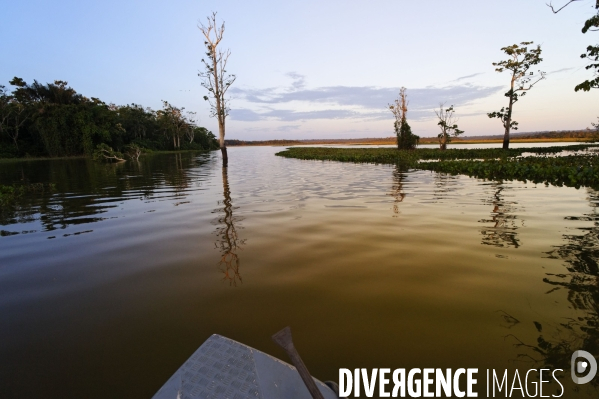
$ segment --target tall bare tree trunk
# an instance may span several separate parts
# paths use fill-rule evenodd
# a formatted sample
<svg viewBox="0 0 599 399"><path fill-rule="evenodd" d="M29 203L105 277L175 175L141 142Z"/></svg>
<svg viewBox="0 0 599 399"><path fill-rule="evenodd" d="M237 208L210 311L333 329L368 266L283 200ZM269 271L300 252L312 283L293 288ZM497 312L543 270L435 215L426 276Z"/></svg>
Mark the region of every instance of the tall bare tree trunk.
<svg viewBox="0 0 599 399"><path fill-rule="evenodd" d="M219 122L219 143L223 161L223 167L228 167L228 158L226 144L225 146L224 133L225 129L224 128L224 123L221 125Z"/></svg>
<svg viewBox="0 0 599 399"><path fill-rule="evenodd" d="M503 142L503 149L509 149L510 135L511 124L512 118L512 113L514 101L514 86L516 79L516 74L514 73L511 80L510 94L509 99L509 104L507 114L504 123L505 130Z"/></svg>
<svg viewBox="0 0 599 399"><path fill-rule="evenodd" d="M216 22L216 13L213 11L212 16L208 17L208 26L198 25L205 38L205 44L209 61L202 60L207 70L198 75L205 79L202 85L209 90L213 99L210 103L211 107L212 116L216 116L219 126L219 144L223 159L223 168L228 167L228 159L225 141L225 120L229 110L225 96L227 90L236 79L235 75L227 75L225 70L230 53L229 49L225 52L216 49L222 39L225 27L224 21L219 29ZM204 96L204 99L210 101L209 96ZM213 37L210 33L214 31Z"/></svg>
<svg viewBox="0 0 599 399"><path fill-rule="evenodd" d="M222 146L220 147L223 161L223 168L227 168L228 166L228 159L227 150L226 146Z"/></svg>
<svg viewBox="0 0 599 399"><path fill-rule="evenodd" d="M444 136L441 141L440 146L440 150L446 150L447 148L447 138L448 137Z"/></svg>
<svg viewBox="0 0 599 399"><path fill-rule="evenodd" d="M509 123L508 126L505 127L505 131L503 141L503 149L507 150L509 147L510 138L509 136L510 132Z"/></svg>
<svg viewBox="0 0 599 399"><path fill-rule="evenodd" d="M228 167L228 158L227 151L224 139L225 135L225 118L224 111L225 113L224 95L221 91L219 85L218 72L218 68L216 56L216 45L213 45L212 50L214 55L213 58L214 87L214 92L216 99L216 114L219 126L219 143L223 160L223 167Z"/></svg>
<svg viewBox="0 0 599 399"><path fill-rule="evenodd" d="M225 125L224 116L221 118L220 114L218 117L219 123L219 143L221 151L223 162L223 167L227 168L228 164L228 158L227 151L224 138L225 136Z"/></svg>

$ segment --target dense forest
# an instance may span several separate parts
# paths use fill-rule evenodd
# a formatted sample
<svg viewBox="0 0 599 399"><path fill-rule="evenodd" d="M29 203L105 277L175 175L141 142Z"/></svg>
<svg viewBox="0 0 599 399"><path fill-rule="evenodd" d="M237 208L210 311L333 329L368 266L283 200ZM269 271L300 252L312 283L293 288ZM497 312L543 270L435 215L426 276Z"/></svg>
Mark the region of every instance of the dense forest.
<svg viewBox="0 0 599 399"><path fill-rule="evenodd" d="M13 89L0 85L0 158L29 157L57 157L102 154L125 154L133 152L138 156L142 150L210 150L219 148L212 132L195 124L193 112L184 112L184 108L178 108L163 100L163 109L157 111L134 104L120 106L105 103L96 97L88 98L78 93L64 81L57 80L52 83L42 84L35 81L28 85L23 79L16 77L9 82Z"/></svg>

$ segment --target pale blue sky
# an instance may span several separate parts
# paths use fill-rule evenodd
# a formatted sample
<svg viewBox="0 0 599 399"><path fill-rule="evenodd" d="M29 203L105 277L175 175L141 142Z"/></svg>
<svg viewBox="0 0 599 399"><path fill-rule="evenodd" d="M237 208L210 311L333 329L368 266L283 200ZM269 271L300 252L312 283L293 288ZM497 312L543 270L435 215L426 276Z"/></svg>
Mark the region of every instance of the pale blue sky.
<svg viewBox="0 0 599 399"><path fill-rule="evenodd" d="M589 44L599 43L599 33L581 34L582 23L594 13L594 0L576 2L554 16L542 0L411 0L338 0L266 1L156 0L82 1L4 0L0 28L0 84L6 85L13 76L45 83L58 79L65 80L81 94L119 104L135 103L159 109L163 100L197 113L201 124L216 132L217 126L202 98L205 92L197 75L203 53L202 38L196 25L214 11L227 23L223 45L232 51L228 70L238 76L229 93L232 110L227 123L227 138L252 140L282 138L391 137L394 122L386 105L394 100L400 86L406 86L410 105L408 116L414 132L424 137L438 134L433 110L441 102L456 106L460 127L469 135L501 134L501 122L487 118L486 113L504 107L509 75L495 72L492 63L505 58L499 48L523 41L533 41L542 45L544 61L539 66L549 75L515 106L515 119L520 122L520 131L557 130L587 128L599 115L599 90L589 93L573 92L574 85L592 76L579 56ZM555 5L565 4L566 0L554 0Z"/></svg>

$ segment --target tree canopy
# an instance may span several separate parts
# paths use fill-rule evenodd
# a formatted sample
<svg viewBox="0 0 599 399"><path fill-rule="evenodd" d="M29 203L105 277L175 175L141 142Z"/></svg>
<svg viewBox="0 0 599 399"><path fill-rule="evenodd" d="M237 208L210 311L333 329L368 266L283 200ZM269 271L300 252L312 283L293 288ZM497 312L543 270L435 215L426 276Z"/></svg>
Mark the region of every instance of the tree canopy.
<svg viewBox="0 0 599 399"><path fill-rule="evenodd" d="M513 105L530 90L537 83L545 78L545 73L539 70L537 75L529 71L531 67L538 64L542 61L541 54L542 51L539 45L535 48L529 49L528 46L534 43L531 41L504 47L501 50L508 56L507 60L498 61L493 63L497 72L502 72L507 71L510 75L510 89L504 94L509 99L507 107L502 107L500 111L491 112L487 114L489 118L496 118L500 119L505 130L504 135L503 146L504 150L509 148L510 130L517 130L518 123L513 118Z"/></svg>
<svg viewBox="0 0 599 399"><path fill-rule="evenodd" d="M4 86L0 86L0 157L46 156L50 157L84 155L90 156L99 148L109 147L115 151L127 153L131 146L153 150L169 150L188 149L209 150L219 148L212 132L195 124L194 113L184 112L184 108L178 108L163 100L163 109L157 111L134 104L119 106L106 103L97 98L90 98L78 93L65 81L57 80L52 83L42 84L35 80L30 84L16 76L9 83L13 88L11 92Z"/></svg>

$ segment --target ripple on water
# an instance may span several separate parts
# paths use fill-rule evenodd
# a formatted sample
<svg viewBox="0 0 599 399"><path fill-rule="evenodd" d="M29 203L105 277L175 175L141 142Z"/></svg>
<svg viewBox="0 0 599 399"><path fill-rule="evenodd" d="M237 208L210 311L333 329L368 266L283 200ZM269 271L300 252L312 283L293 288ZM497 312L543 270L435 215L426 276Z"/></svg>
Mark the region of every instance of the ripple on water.
<svg viewBox="0 0 599 399"><path fill-rule="evenodd" d="M518 182L493 182L384 165L363 165L275 158L278 147L229 148L230 163L226 172L221 169L218 155L163 155L141 160L139 164L101 165L84 161L13 165L1 175L5 183L24 175L32 181L54 182L57 191L25 198L22 206L2 216L0 246L0 391L32 396L63 397L80 390L93 397L107 397L117 390L148 398L211 333L219 333L276 355L268 337L285 325L291 325L302 354L312 373L321 379L336 379L339 367L444 367L515 368L522 356L535 355L537 368L558 357L540 355L539 341L570 350L572 346L599 342L594 329L588 328L596 319L599 234L596 211L599 196L594 190L550 187ZM44 385L32 385L30 375L44 375ZM584 389L567 397L589 397Z"/></svg>

